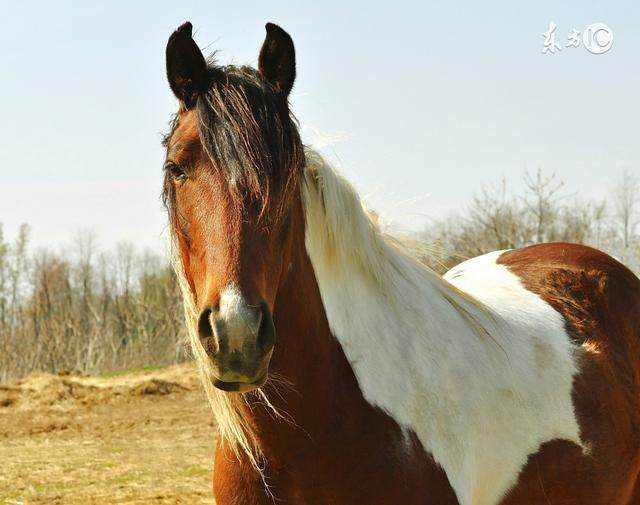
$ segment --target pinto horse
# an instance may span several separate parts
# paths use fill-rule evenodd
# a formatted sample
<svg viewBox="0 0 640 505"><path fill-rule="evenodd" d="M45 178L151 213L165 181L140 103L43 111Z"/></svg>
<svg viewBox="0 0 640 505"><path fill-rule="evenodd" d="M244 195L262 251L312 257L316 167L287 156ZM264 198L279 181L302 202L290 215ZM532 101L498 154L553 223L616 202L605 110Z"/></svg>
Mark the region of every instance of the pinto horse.
<svg viewBox="0 0 640 505"><path fill-rule="evenodd" d="M304 148L287 101L296 75L294 43L283 29L270 23L256 68L221 65L205 59L192 37L192 25L186 22L171 35L166 50L168 81L180 105L166 140L164 195L192 345L219 428L212 487L218 504L314 503L327 504L543 504L620 505L640 502L640 281L630 270L602 252L580 245L554 243L492 253L462 263L442 277L422 265L400 243L381 232L350 184L316 153Z"/></svg>

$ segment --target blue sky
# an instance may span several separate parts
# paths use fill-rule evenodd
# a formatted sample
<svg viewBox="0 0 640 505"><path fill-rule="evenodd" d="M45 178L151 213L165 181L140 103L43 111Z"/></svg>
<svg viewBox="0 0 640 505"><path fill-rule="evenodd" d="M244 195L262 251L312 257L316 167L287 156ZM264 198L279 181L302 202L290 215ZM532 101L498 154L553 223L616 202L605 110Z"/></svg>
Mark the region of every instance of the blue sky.
<svg viewBox="0 0 640 505"><path fill-rule="evenodd" d="M0 218L11 235L21 221L31 223L36 244L63 244L77 229L94 228L103 246L125 239L144 246L161 247L165 220L159 200L163 154L159 137L176 105L165 81L164 48L168 36L183 20L193 21L196 40L206 53L216 50L221 63L255 64L267 21L275 21L292 34L298 54L298 79L290 100L307 142L335 141L323 150L357 186L370 204L398 226L421 227L427 220L461 208L482 185L495 183L504 175L518 190L524 171L541 167L566 179L567 187L585 197L604 197L623 169L640 174L639 120L640 116L640 8L638 2L384 2L220 2L216 1L146 2L10 2L3 0L0 22L0 88L3 116L0 126ZM558 24L558 42L564 45L569 31L604 21L614 32L614 45L607 54L596 56L581 48L565 48L555 55L541 55L543 35L551 19Z"/></svg>

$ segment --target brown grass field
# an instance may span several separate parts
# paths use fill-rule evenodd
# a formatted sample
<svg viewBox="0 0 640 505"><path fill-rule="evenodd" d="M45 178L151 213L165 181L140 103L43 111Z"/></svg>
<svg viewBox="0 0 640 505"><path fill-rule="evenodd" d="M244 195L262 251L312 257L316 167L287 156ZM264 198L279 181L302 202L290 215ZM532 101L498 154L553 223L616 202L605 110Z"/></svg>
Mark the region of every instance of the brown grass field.
<svg viewBox="0 0 640 505"><path fill-rule="evenodd" d="M11 384L0 385L0 504L212 504L211 472L215 427L193 365L181 365L163 369L142 371L106 377L81 377L66 375L37 374Z"/></svg>

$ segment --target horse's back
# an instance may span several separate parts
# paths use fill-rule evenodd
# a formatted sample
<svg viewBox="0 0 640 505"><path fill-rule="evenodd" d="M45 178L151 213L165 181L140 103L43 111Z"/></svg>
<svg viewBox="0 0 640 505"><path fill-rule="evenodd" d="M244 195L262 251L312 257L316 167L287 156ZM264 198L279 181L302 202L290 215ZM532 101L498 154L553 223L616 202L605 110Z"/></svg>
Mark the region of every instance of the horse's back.
<svg viewBox="0 0 640 505"><path fill-rule="evenodd" d="M599 374L600 381L605 378L613 385L621 387L629 404L640 406L640 279L624 265L610 256L596 249L582 245L562 243L549 243L503 252L496 261L518 277L525 288L539 296L564 318L567 332L573 344L582 351L577 355L581 377L577 378L576 385L588 380L589 372ZM596 363L603 365L598 372L588 369ZM590 384L592 392L598 384ZM634 427L640 432L640 423ZM621 405L621 410L629 409Z"/></svg>
<svg viewBox="0 0 640 505"><path fill-rule="evenodd" d="M553 503L574 504L580 503L621 505L629 503L640 503L640 492L635 485L640 466L640 280L627 268L613 258L595 249L575 244L551 243L497 253L469 261L455 268L445 276L464 290L464 281L455 282L457 277L474 276L473 269L486 268L486 260L495 261L495 268L504 268L517 277L522 287L539 297L563 317L567 338L571 342L576 368L571 396L582 447L573 442L559 438L542 443L537 453L530 455L517 483L504 500L505 504ZM494 282L501 282L497 275Z"/></svg>

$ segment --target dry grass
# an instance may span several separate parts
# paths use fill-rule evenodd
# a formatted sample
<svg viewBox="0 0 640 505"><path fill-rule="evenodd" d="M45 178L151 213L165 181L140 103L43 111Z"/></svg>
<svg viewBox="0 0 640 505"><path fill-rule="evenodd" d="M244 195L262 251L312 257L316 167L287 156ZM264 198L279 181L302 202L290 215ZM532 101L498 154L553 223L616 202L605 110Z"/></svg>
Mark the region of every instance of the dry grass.
<svg viewBox="0 0 640 505"><path fill-rule="evenodd" d="M100 378L38 374L12 384L0 386L0 504L109 504L116 503L139 504L211 504L211 469L215 432L212 418L191 364L164 369Z"/></svg>

